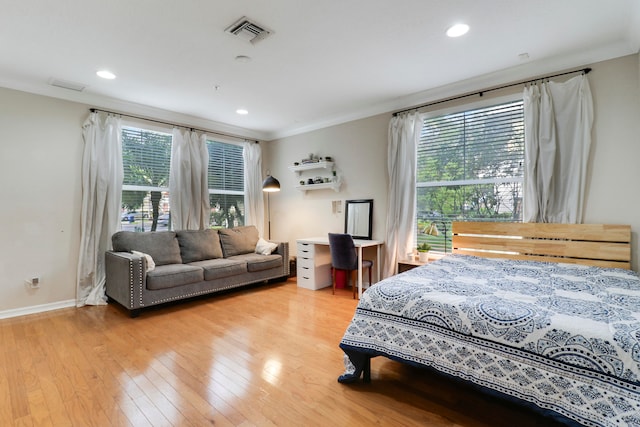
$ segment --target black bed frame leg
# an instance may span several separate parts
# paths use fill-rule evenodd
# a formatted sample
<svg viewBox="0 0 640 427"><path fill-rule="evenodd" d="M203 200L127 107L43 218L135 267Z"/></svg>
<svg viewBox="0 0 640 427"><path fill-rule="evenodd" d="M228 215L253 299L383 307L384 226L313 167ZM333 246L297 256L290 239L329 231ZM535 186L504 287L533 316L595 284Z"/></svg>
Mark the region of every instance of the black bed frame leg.
<svg viewBox="0 0 640 427"><path fill-rule="evenodd" d="M348 383L356 383L362 375L364 383L371 383L371 360L372 356L362 353L345 350L355 368L354 374L343 374L338 378L338 382L345 384Z"/></svg>
<svg viewBox="0 0 640 427"><path fill-rule="evenodd" d="M366 383L370 383L371 381L371 357L366 357L364 362L363 373L363 382Z"/></svg>

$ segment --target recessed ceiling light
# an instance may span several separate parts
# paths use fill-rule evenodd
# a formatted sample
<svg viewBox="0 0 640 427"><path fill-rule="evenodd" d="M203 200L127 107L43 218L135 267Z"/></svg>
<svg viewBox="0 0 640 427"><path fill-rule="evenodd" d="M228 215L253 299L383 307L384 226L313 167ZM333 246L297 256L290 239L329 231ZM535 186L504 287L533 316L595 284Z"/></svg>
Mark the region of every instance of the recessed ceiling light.
<svg viewBox="0 0 640 427"><path fill-rule="evenodd" d="M455 24L448 29L446 33L448 37L457 37L461 36L465 34L469 31L469 26L465 24Z"/></svg>
<svg viewBox="0 0 640 427"><path fill-rule="evenodd" d="M239 55L235 57L235 59L236 61L242 63L247 63L251 62L252 58L248 56L244 55Z"/></svg>
<svg viewBox="0 0 640 427"><path fill-rule="evenodd" d="M107 70L101 70L96 72L97 75L102 78L111 80L116 78L116 75L111 72Z"/></svg>
<svg viewBox="0 0 640 427"><path fill-rule="evenodd" d="M237 108L236 113L242 115L246 115L248 114L248 110L244 109L238 109Z"/></svg>

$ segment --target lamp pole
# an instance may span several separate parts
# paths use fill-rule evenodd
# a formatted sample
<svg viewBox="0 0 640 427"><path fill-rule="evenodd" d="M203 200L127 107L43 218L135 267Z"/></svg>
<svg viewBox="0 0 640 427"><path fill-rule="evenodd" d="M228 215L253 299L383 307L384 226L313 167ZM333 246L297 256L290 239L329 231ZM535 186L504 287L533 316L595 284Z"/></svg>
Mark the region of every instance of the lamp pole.
<svg viewBox="0 0 640 427"><path fill-rule="evenodd" d="M268 237L269 241L271 239L270 226L270 192L267 192L267 196L268 214Z"/></svg>
<svg viewBox="0 0 640 427"><path fill-rule="evenodd" d="M269 172L268 173L267 178L264 180L262 188L263 188L263 192L267 192L267 199L268 221L268 239L271 240L270 227L270 199L269 192L275 192L280 191L280 184L278 180L271 176Z"/></svg>
<svg viewBox="0 0 640 427"><path fill-rule="evenodd" d="M447 227L445 222L443 221L441 221L442 225L443 225L444 233L444 249L445 255L447 252Z"/></svg>

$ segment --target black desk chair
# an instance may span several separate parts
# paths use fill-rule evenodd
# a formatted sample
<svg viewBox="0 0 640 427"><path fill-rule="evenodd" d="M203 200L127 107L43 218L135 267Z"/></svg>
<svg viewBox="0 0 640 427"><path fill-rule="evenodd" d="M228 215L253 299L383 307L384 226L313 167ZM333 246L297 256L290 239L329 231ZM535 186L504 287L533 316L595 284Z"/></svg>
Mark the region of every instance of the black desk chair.
<svg viewBox="0 0 640 427"><path fill-rule="evenodd" d="M355 274L358 268L358 259L356 250L353 239L350 234L328 233L331 257L333 294L335 294L336 280L336 270L351 271L351 279L353 291L353 298L356 299L357 280ZM372 268L373 262L370 260L362 260L363 271L367 267L369 276L369 284L372 284Z"/></svg>

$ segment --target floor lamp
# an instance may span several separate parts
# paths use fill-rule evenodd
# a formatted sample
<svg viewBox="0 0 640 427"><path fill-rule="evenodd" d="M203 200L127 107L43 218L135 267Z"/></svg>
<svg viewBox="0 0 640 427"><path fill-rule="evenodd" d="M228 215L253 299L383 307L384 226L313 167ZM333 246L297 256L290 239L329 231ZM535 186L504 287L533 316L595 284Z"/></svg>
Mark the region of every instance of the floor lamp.
<svg viewBox="0 0 640 427"><path fill-rule="evenodd" d="M270 198L269 196L271 192L280 192L280 184L278 180L273 177L268 173L268 174L262 185L263 192L267 192L268 209L267 207L268 213L268 239L271 240L270 227Z"/></svg>

